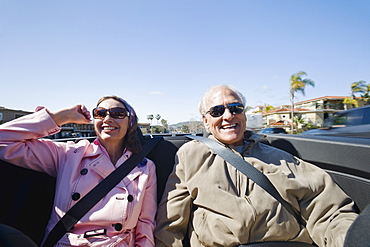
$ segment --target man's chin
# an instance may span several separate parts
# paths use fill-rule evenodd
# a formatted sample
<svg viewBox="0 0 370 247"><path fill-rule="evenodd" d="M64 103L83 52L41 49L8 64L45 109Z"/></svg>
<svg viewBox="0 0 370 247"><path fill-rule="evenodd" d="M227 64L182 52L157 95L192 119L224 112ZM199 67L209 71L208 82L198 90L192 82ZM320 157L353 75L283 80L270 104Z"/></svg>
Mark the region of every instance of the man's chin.
<svg viewBox="0 0 370 247"><path fill-rule="evenodd" d="M242 135L235 133L227 133L229 134L222 133L218 137L218 138L216 137L219 141L225 144L231 145L229 144L235 145L233 144L238 143L241 142L242 144L243 135Z"/></svg>

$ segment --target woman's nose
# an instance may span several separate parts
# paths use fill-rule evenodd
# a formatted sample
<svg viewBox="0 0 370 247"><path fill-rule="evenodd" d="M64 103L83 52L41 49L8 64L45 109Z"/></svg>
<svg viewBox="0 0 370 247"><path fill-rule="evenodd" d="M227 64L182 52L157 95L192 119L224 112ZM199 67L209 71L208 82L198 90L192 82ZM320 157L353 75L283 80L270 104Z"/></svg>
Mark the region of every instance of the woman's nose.
<svg viewBox="0 0 370 247"><path fill-rule="evenodd" d="M105 117L104 117L103 121L106 121L111 120L112 117L111 117L109 112L107 112Z"/></svg>

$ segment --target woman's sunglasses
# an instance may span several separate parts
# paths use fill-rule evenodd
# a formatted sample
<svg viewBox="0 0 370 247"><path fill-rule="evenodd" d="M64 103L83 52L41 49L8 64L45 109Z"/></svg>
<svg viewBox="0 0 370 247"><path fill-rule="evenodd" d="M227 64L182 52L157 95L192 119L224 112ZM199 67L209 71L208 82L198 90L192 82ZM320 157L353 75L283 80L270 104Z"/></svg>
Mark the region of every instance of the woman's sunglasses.
<svg viewBox="0 0 370 247"><path fill-rule="evenodd" d="M219 117L223 115L225 111L225 106L223 105L218 105L210 108L209 111L206 112L206 114L208 113L213 117ZM230 103L232 104L228 104L227 107L232 114L235 115L240 114L244 111L244 107L243 104L239 103Z"/></svg>
<svg viewBox="0 0 370 247"><path fill-rule="evenodd" d="M127 110L125 108L117 107L107 109L100 107L98 107L93 109L92 114L94 119L104 119L106 116L108 112L111 117L117 119L124 119L128 114Z"/></svg>

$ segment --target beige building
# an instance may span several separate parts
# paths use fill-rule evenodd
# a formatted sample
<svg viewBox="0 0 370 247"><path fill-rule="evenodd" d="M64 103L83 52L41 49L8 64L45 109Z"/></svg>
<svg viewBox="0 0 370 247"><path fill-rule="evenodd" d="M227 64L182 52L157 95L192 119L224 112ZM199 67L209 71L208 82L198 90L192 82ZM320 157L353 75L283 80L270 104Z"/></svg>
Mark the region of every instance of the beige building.
<svg viewBox="0 0 370 247"><path fill-rule="evenodd" d="M10 109L3 107L0 106L0 123L4 123L20 117L26 115L30 114L33 112L29 112L21 110L16 110Z"/></svg>
<svg viewBox="0 0 370 247"><path fill-rule="evenodd" d="M319 127L323 127L324 121L334 113L340 111L345 110L353 107L343 104L343 100L347 97L343 96L325 96L317 98L298 102L294 104L295 108L294 109L295 116L300 116L305 124L310 123ZM263 122L264 126L269 127L274 127L278 126L289 130L292 122L291 115L291 105L285 105L276 108L272 111L263 114ZM364 103L358 97L359 104L361 107Z"/></svg>

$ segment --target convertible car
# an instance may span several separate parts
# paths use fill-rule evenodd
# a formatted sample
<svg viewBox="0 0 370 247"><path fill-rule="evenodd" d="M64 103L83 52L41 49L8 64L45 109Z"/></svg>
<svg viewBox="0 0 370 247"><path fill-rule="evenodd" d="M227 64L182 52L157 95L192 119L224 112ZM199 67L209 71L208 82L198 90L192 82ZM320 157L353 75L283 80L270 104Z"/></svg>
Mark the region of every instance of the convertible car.
<svg viewBox="0 0 370 247"><path fill-rule="evenodd" d="M359 212L363 211L370 202L370 139L327 136L312 136L263 134L261 137L265 143L287 151L326 170L342 188L348 194L353 198L357 205ZM47 175L17 167L16 167L1 160L0 186L2 195L0 207L0 223L18 229L30 237L39 245L42 241L44 230L50 214L53 200L55 179ZM166 135L149 154L147 157L153 160L157 165L158 189L158 200L162 196L166 181L174 165L176 152L181 145L191 140L186 135ZM362 231L354 231L359 237L369 235L369 229L361 226ZM143 143L155 137L151 135L140 135ZM367 209L364 216L368 227L370 214Z"/></svg>

